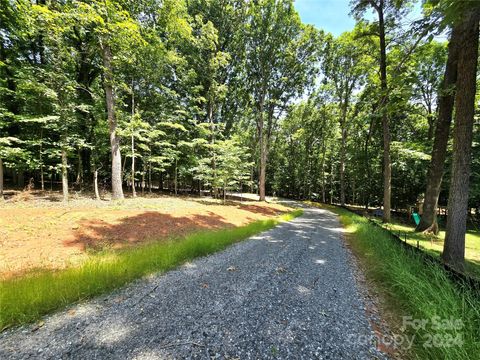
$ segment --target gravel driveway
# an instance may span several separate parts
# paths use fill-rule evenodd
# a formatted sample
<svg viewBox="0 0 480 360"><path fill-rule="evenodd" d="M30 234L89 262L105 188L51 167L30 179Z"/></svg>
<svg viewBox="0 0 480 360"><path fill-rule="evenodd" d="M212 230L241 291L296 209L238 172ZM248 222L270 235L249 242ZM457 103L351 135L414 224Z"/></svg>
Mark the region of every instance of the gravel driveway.
<svg viewBox="0 0 480 360"><path fill-rule="evenodd" d="M366 339L373 335L353 275L353 266L341 238L341 228L335 215L325 210L306 208L303 216L233 246L222 252L194 261L164 275L153 275L109 295L97 298L46 318L40 328L31 325L7 331L0 335L0 359L60 359L67 358L90 359L216 359L369 359L382 357Z"/></svg>

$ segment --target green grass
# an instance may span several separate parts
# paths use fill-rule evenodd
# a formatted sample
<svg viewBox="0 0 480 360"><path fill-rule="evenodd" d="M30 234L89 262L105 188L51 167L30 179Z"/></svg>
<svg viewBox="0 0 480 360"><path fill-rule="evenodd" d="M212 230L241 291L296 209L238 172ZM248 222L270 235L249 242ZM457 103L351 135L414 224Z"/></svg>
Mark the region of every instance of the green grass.
<svg viewBox="0 0 480 360"><path fill-rule="evenodd" d="M405 249L389 237L384 230L371 224L366 218L354 214L344 209L328 206L328 209L338 214L347 232L347 240L360 262L369 281L380 295L384 309L388 310L390 321L396 334L415 336L412 349L405 351L404 357L423 359L477 359L480 352L480 296L469 289L453 283L442 268L437 264L424 262L420 255ZM451 330L432 328L431 318L438 317L443 320L457 319L462 321L463 328ZM416 330L410 327L403 332L399 328L403 321L403 316L410 316L415 319L426 319L428 323L425 328ZM460 338L464 345L455 345L448 347L437 346L427 347L429 338L445 345L445 338Z"/></svg>
<svg viewBox="0 0 480 360"><path fill-rule="evenodd" d="M58 271L52 271L44 270L18 278L11 279L0 282L0 330L11 326L35 321L44 315L74 302L90 298L122 286L133 280L154 272L163 272L171 269L194 258L207 255L223 249L232 244L247 238L255 234L272 228L281 222L290 220L302 214L303 210L296 210L277 218L253 222L245 226L214 231L205 231L194 233L180 239L175 239L165 242L154 242L143 246L115 251L105 252L94 256L80 266Z"/></svg>
<svg viewBox="0 0 480 360"><path fill-rule="evenodd" d="M407 242L415 246L417 245L417 240L420 247L429 253L439 257L443 250L443 244L445 237L445 231L440 231L437 236L420 233L414 231L415 228L413 224L406 224L392 219L391 223L384 225L393 232L396 233L400 232L403 240L403 233L407 233ZM477 231L473 231L469 230L466 235L465 254L466 272L476 277L480 277L480 233Z"/></svg>

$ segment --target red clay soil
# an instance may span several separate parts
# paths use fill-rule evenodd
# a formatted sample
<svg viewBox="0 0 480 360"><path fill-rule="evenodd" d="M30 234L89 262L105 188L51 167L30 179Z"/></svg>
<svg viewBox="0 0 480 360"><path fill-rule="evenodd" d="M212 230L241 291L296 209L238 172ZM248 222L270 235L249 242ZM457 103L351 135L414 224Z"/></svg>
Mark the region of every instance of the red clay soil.
<svg viewBox="0 0 480 360"><path fill-rule="evenodd" d="M266 204L251 202L223 204L211 200L185 199L162 197L158 198L128 199L118 203L86 201L73 201L65 205L58 203L29 202L5 204L0 207L0 278L7 278L37 268L47 268L56 269L77 264L85 260L91 251L129 246L150 241L159 241L204 229L216 229L243 225L256 220L270 218L290 209L277 204Z"/></svg>

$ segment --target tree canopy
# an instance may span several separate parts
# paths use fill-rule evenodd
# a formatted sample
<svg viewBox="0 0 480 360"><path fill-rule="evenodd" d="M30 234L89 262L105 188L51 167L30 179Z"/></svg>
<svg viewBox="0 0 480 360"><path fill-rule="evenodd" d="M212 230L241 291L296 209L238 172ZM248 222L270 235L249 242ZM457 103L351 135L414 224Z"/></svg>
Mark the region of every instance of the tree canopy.
<svg viewBox="0 0 480 360"><path fill-rule="evenodd" d="M480 211L480 164L478 160L480 133L474 123L478 113L478 100L475 96L477 47L474 30L478 28L478 3L443 0L422 1L423 19L409 23L407 19L415 1L353 0L350 8L356 20L355 28L336 37L301 21L292 0L145 0L139 1L101 0L0 0L0 188L24 188L29 181L38 189L62 189L66 201L71 190L122 199L124 192L166 191L195 194L209 192L217 198L229 191L249 191L258 193L261 200L274 195L367 207L383 207L384 221L389 221L391 211L410 211L425 199L426 219L419 230L434 229L436 207L455 203L455 212ZM459 129L449 130L452 122L472 129L470 137ZM460 174L472 174L470 183L459 183ZM439 33L449 34L449 43L436 40ZM454 201L461 188L463 192L459 205Z"/></svg>

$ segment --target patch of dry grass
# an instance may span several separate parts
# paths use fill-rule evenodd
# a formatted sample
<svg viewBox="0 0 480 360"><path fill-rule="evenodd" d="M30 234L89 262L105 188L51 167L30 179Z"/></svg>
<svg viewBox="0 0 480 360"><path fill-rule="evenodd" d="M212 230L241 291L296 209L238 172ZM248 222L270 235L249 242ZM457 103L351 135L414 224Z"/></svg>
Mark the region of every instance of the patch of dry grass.
<svg viewBox="0 0 480 360"><path fill-rule="evenodd" d="M292 209L278 204L261 203L253 201L236 202L231 200L224 205L220 199L159 196L128 198L118 201L98 201L88 198L73 199L66 204L58 200L58 193L51 194L43 193L32 200L17 202L6 202L0 206L0 277L9 277L40 268L57 269L79 264L87 260L90 255L100 250L124 248L154 241L160 241L174 237L180 237L196 231L221 229L241 226L260 220L271 219ZM51 196L56 196L52 201Z"/></svg>

